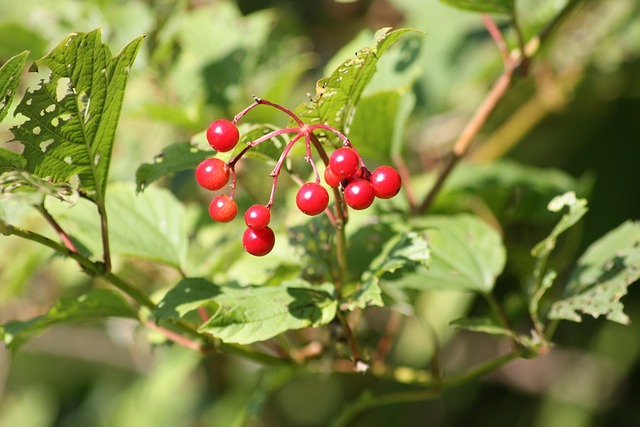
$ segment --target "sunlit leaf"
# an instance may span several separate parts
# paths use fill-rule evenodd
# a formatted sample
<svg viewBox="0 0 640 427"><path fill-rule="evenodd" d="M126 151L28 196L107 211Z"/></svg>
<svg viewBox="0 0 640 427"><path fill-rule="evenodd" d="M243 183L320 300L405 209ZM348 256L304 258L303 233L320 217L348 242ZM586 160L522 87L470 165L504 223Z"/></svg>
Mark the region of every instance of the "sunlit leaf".
<svg viewBox="0 0 640 427"><path fill-rule="evenodd" d="M154 313L157 322L176 321L199 307L205 307L212 317L200 327L200 331L210 333L226 342L232 343L245 344L266 340L288 330L319 326L329 323L335 316L337 303L333 295L333 287L327 284L314 286L303 280L296 280L282 283L278 286L255 286L241 287L219 286L201 278L187 278L178 283L172 290L167 293Z"/></svg>
<svg viewBox="0 0 640 427"><path fill-rule="evenodd" d="M306 124L325 123L345 133L349 131L355 112L356 106L364 90L376 71L376 63L386 50L399 40L404 34L417 31L410 29L400 29L395 31L385 28L379 32L376 42L369 47L360 49L355 56L343 62L330 76L320 80L316 86L316 96L308 103L304 104L297 108L296 112Z"/></svg>
<svg viewBox="0 0 640 427"><path fill-rule="evenodd" d="M26 170L42 177L48 177L54 182L68 182L74 176L78 177L78 190L94 202L103 199L105 191L113 144L129 72L143 38L136 39L123 48L119 54L113 57L108 47L102 43L99 29L88 33L72 33L46 56L38 61L38 65L48 67L51 71L49 81L42 81L36 90L27 92L15 112L28 118L25 122L12 128L16 140L24 145L23 156L27 159Z"/></svg>
<svg viewBox="0 0 640 427"><path fill-rule="evenodd" d="M11 105L14 96L19 85L20 77L25 65L28 52L25 51L7 60L0 69L0 122L4 119Z"/></svg>
<svg viewBox="0 0 640 427"><path fill-rule="evenodd" d="M60 323L76 322L102 319L106 317L114 317L137 318L136 312L120 293L106 289L94 289L79 297L64 297L58 300L54 306L45 314L25 321L11 321L0 327L0 336L8 347L15 351L32 337L52 325Z"/></svg>
<svg viewBox="0 0 640 427"><path fill-rule="evenodd" d="M479 218L466 214L451 216L435 216L427 217L420 221L420 226L424 228L427 242L431 250L428 267L419 266L412 271L390 279L389 284L399 287L414 289L435 289L489 293L493 288L496 278L503 270L506 260L506 252L499 233Z"/></svg>
<svg viewBox="0 0 640 427"><path fill-rule="evenodd" d="M603 316L612 321L624 324L628 324L630 320L623 310L624 306L620 300L627 292L627 288L640 278L640 222L634 222L628 221L608 233L590 246L580 258L572 273L564 293L564 298L554 303L549 314L549 318L564 319L580 322L582 318L581 314L588 314L595 318Z"/></svg>

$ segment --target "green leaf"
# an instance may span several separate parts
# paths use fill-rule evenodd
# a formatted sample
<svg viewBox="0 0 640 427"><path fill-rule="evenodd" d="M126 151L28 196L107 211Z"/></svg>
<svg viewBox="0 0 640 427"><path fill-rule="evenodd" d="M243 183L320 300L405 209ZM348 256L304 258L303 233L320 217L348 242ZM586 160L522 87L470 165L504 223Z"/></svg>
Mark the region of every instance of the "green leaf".
<svg viewBox="0 0 640 427"><path fill-rule="evenodd" d="M398 234L386 242L379 255L373 259L369 268L362 275L360 286L351 294L345 297L346 307L351 310L356 307L363 308L368 305L383 306L379 284L380 277L387 273L392 273L405 267L426 266L430 259L430 248L423 235L416 232L410 232L402 234Z"/></svg>
<svg viewBox="0 0 640 427"><path fill-rule="evenodd" d="M9 59L0 69L0 122L6 117L19 84L21 74L24 69L28 52L25 51Z"/></svg>
<svg viewBox="0 0 640 427"><path fill-rule="evenodd" d="M247 151L245 156L263 160L267 162L274 163L278 160L289 139L286 135L280 135L263 142ZM240 140L237 146L229 157L234 157L246 147L246 145L271 132L280 129L272 124L244 124L239 126L239 130L241 135Z"/></svg>
<svg viewBox="0 0 640 427"><path fill-rule="evenodd" d="M588 209L586 200L577 198L574 192L568 192L560 196L553 198L548 205L548 209L553 212L560 212L564 207L568 207L569 211L563 215L552 231L549 236L537 244L531 251L533 256L539 258L548 256L555 247L559 236L578 222L586 213Z"/></svg>
<svg viewBox="0 0 640 427"><path fill-rule="evenodd" d="M23 170L11 170L0 175L0 198L5 200L9 198L19 199L23 202L33 205L40 205L43 201L46 195L52 196L59 200L69 203L76 203L79 195L68 183L52 183L28 172Z"/></svg>
<svg viewBox="0 0 640 427"><path fill-rule="evenodd" d="M107 317L114 317L137 318L136 312L119 292L106 289L94 289L79 297L64 297L58 300L54 306L45 314L26 321L12 321L5 324L0 328L0 336L9 348L16 351L32 337L41 332L48 327L55 324L93 320L97 320Z"/></svg>
<svg viewBox="0 0 640 427"><path fill-rule="evenodd" d="M386 28L379 32L376 42L371 46L359 50L354 57L347 60L337 67L329 77L320 80L317 84L316 95L313 100L298 107L295 112L306 124L324 123L344 132L348 133L359 100L364 90L376 71L376 64L385 51L406 34L418 31L410 29L400 29L393 32Z"/></svg>
<svg viewBox="0 0 640 427"><path fill-rule="evenodd" d="M581 313L588 314L596 318L603 315L608 319L615 322L627 324L631 321L623 311L624 307L620 300L627 292L627 288L640 278L640 222L627 221L592 244L579 259L575 268L572 273L566 286L563 299L554 303L549 314L549 318L562 319L580 322L582 318Z"/></svg>
<svg viewBox="0 0 640 427"><path fill-rule="evenodd" d="M428 268L418 267L412 272L390 282L395 286L413 289L435 289L478 292L485 294L491 292L497 277L503 270L506 260L506 252L498 232L479 218L466 214L451 216L434 216L426 217L418 224L426 230L428 244L431 250Z"/></svg>
<svg viewBox="0 0 640 427"><path fill-rule="evenodd" d="M43 178L48 177L54 182L69 182L74 175L78 177L78 188L80 192L94 202L103 201L104 197L113 144L129 72L143 38L136 39L123 48L119 54L113 57L108 47L102 43L99 29L88 33L72 33L38 63L51 69L49 81L41 81L40 86L32 92L27 92L15 112L27 116L27 121L12 128L16 140L24 145L23 155L27 161L26 170Z"/></svg>
<svg viewBox="0 0 640 427"><path fill-rule="evenodd" d="M137 169L136 174L137 192L142 191L149 185L155 181L165 176L184 170L194 169L202 161L207 158L212 156L212 152L201 150L188 142L184 142L171 145L163 149L161 153L155 156L152 163L147 163L143 164Z"/></svg>
<svg viewBox="0 0 640 427"><path fill-rule="evenodd" d="M337 303L333 295L333 287L328 284L314 286L303 280L285 282L278 286L255 286L241 287L219 286L200 278L187 278L178 283L159 303L154 315L158 322L176 320L203 306L213 313L212 317L200 327L200 331L210 333L228 343L248 344L269 339L288 330L319 326L329 323L335 316Z"/></svg>
<svg viewBox="0 0 640 427"><path fill-rule="evenodd" d="M514 0L440 0L443 2L460 9L483 13L497 13L512 14L514 11Z"/></svg>
<svg viewBox="0 0 640 427"><path fill-rule="evenodd" d="M111 189L107 209L109 221L109 238L113 254L149 259L180 269L185 266L188 243L187 234L183 221L185 209L183 204L166 189L151 187L144 192L136 194L134 184L114 184ZM47 199L47 208L74 240L81 251L88 255L99 256L101 252L100 225L99 217L94 205L82 198L73 207Z"/></svg>
<svg viewBox="0 0 640 427"><path fill-rule="evenodd" d="M22 168L26 165L25 159L19 154L9 150L0 147L0 175L4 172Z"/></svg>
<svg viewBox="0 0 640 427"><path fill-rule="evenodd" d="M459 329L488 334L490 335L505 336L513 338L518 337L513 331L496 324L492 319L482 317L484 318L462 318L452 321L451 325Z"/></svg>

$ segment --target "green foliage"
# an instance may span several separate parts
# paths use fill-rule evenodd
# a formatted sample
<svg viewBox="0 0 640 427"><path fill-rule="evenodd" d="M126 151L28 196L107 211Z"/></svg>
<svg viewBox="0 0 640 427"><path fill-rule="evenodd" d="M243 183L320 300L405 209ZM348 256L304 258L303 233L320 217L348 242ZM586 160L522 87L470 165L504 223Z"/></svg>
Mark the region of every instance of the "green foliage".
<svg viewBox="0 0 640 427"><path fill-rule="evenodd" d="M0 328L0 334L3 340L12 350L16 351L32 337L40 333L46 328L55 324L74 322L81 322L102 319L106 317L114 317L137 318L136 312L120 293L111 290L96 288L79 297L63 297L45 314L26 321L12 321L5 324Z"/></svg>
<svg viewBox="0 0 640 427"><path fill-rule="evenodd" d="M154 313L156 320L161 323L166 320L175 321L185 316L200 307L204 307L213 315L200 327L200 331L210 333L226 342L242 344L248 344L269 339L288 330L320 326L328 323L334 318L337 304L333 295L333 287L329 284L313 285L303 280L284 282L276 286L251 286L247 287L217 286L204 279L191 278L183 280L167 293Z"/></svg>
<svg viewBox="0 0 640 427"><path fill-rule="evenodd" d="M104 197L116 128L118 123L125 88L131 67L143 38L139 38L131 42L116 56L112 57L109 48L102 43L99 29L85 34L78 33L70 35L45 57L38 61L38 65L47 67L52 71L48 81L42 81L38 89L27 93L16 109L16 113L28 117L26 122L12 129L16 140L23 144L27 170L41 177L49 177L54 182L67 182L74 176L79 177L78 189L85 196L94 201L102 201Z"/></svg>
<svg viewBox="0 0 640 427"><path fill-rule="evenodd" d="M596 318L603 315L609 320L627 325L631 321L623 311L623 305L620 300L627 294L627 288L640 278L640 222L627 221L592 244L578 260L577 264L573 271L565 288L563 298L552 305L549 318L562 319L581 322L581 313L588 314Z"/></svg>
<svg viewBox="0 0 640 427"><path fill-rule="evenodd" d="M484 13L497 13L512 14L514 11L514 0L441 0L443 2L455 7L465 10Z"/></svg>
<svg viewBox="0 0 640 427"><path fill-rule="evenodd" d="M0 122L4 119L11 105L14 96L19 84L19 79L26 62L26 58L29 52L24 52L15 56L14 56L4 63L0 70Z"/></svg>
<svg viewBox="0 0 640 427"><path fill-rule="evenodd" d="M137 169L136 174L137 191L141 191L145 189L152 183L165 176L173 174L177 172L195 168L200 162L209 157L211 153L200 149L189 142L184 142L171 145L167 147L154 157L153 163L144 163Z"/></svg>
<svg viewBox="0 0 640 427"><path fill-rule="evenodd" d="M328 77L320 80L316 87L316 95L312 101L297 108L296 112L302 120L309 124L324 123L344 132L349 132L357 105L364 90L373 77L376 70L376 65L380 57L405 34L416 31L409 29L403 29L392 31L387 28L380 31L376 36L377 40L371 47L360 49L354 57L345 61Z"/></svg>

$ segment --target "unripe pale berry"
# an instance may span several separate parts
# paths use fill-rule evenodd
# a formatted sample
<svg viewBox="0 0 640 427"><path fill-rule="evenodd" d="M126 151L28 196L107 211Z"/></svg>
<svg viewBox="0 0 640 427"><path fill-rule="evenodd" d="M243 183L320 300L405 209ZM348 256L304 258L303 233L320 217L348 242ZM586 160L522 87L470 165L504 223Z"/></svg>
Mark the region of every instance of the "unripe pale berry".
<svg viewBox="0 0 640 427"><path fill-rule="evenodd" d="M239 132L236 126L230 121L223 119L218 119L211 123L211 125L207 128L206 135L208 141L212 148L219 152L226 152L232 150L237 144L239 140Z"/></svg>
<svg viewBox="0 0 640 427"><path fill-rule="evenodd" d="M311 216L317 215L323 212L327 208L329 201L329 196L327 190L321 185L315 182L311 182L303 185L298 191L296 197L296 206L304 213Z"/></svg>

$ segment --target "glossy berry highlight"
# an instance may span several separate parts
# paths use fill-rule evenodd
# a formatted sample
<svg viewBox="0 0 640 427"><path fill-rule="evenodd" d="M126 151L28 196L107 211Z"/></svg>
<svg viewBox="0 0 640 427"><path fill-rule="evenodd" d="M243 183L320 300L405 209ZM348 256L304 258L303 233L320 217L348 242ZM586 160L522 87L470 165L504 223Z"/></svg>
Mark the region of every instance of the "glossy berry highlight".
<svg viewBox="0 0 640 427"><path fill-rule="evenodd" d="M214 198L211 202L209 208L209 213L212 219L219 222L224 223L232 221L236 217L238 210L237 204L230 196L226 195L219 195Z"/></svg>
<svg viewBox="0 0 640 427"><path fill-rule="evenodd" d="M341 178L349 178L357 172L359 165L359 156L354 150L343 147L334 151L330 157L329 166L333 174Z"/></svg>
<svg viewBox="0 0 640 427"><path fill-rule="evenodd" d="M257 205L254 205L247 209L244 216L245 222L248 227L255 230L260 230L266 228L269 224L271 216L270 213L270 209L263 205Z"/></svg>
<svg viewBox="0 0 640 427"><path fill-rule="evenodd" d="M362 210L371 206L375 198L375 193L371 182L363 179L355 179L348 184L344 190L344 199L348 206L356 210Z"/></svg>
<svg viewBox="0 0 640 427"><path fill-rule="evenodd" d="M318 183L311 182L303 185L298 191L296 197L296 204L299 210L308 215L312 216L320 214L327 208L329 201L329 195L326 189Z"/></svg>
<svg viewBox="0 0 640 427"><path fill-rule="evenodd" d="M217 119L207 128L206 135L207 139L211 147L218 152L226 152L232 150L237 144L239 140L239 132L236 126L230 121L223 119Z"/></svg>
<svg viewBox="0 0 640 427"><path fill-rule="evenodd" d="M258 230L251 228L247 228L243 234L242 243L245 250L250 254L256 256L263 256L271 252L275 244L275 235L272 229L267 227Z"/></svg>
<svg viewBox="0 0 640 427"><path fill-rule="evenodd" d="M223 188L227 183L229 179L230 173L229 167L222 160L215 158L210 158L202 161L197 167L195 172L196 180L200 186L206 189L214 191Z"/></svg>
<svg viewBox="0 0 640 427"><path fill-rule="evenodd" d="M375 192L376 197L383 199L388 199L397 195L401 187L401 178L398 172L393 167L387 166L380 166L371 173L370 180Z"/></svg>

